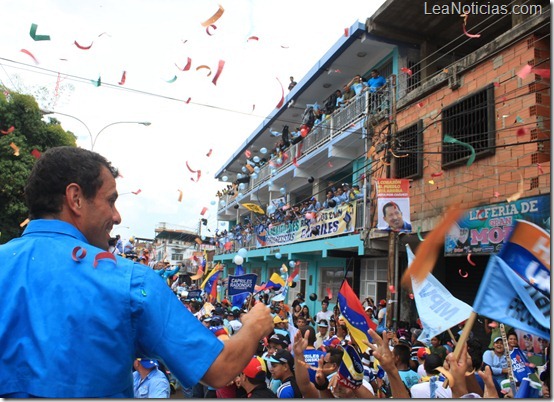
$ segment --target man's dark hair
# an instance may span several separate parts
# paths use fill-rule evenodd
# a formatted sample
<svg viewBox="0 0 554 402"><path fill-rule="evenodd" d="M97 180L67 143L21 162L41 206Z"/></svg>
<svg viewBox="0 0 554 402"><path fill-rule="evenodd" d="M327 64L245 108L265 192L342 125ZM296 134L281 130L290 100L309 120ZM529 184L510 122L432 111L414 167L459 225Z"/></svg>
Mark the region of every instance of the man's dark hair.
<svg viewBox="0 0 554 402"><path fill-rule="evenodd" d="M424 367L425 372L429 375L434 375L440 373L435 369L442 366L443 362L442 358L438 354L432 353L425 356Z"/></svg>
<svg viewBox="0 0 554 402"><path fill-rule="evenodd" d="M398 344L394 346L393 350L393 354L399 357L400 363L408 365L410 360L411 354L411 349L406 345L402 344Z"/></svg>
<svg viewBox="0 0 554 402"><path fill-rule="evenodd" d="M71 147L55 147L44 152L34 165L24 190L26 204L29 209L31 219L40 218L50 214L58 214L62 209L63 199L67 186L72 183L78 184L81 188L86 199L94 198L103 183L100 177L102 167L107 168L115 179L118 175L118 172L109 161L99 154L81 148Z"/></svg>
<svg viewBox="0 0 554 402"><path fill-rule="evenodd" d="M306 325L301 327L300 326L299 330L301 333L304 338L304 336L307 330L309 330L309 333L307 341L309 346L313 346L316 340L315 329L308 325Z"/></svg>
<svg viewBox="0 0 554 402"><path fill-rule="evenodd" d="M386 209L389 207L394 207L399 210L401 211L399 206L394 202L390 201L383 205L382 212L383 212L383 216L386 216Z"/></svg>
<svg viewBox="0 0 554 402"><path fill-rule="evenodd" d="M338 367L341 364L344 352L342 349L338 348L331 348L328 352L330 355L329 362L331 363L335 363Z"/></svg>
<svg viewBox="0 0 554 402"><path fill-rule="evenodd" d="M467 339L468 354L471 356L473 368L477 370L481 368L482 362L482 358L484 351L483 345L478 339L474 338Z"/></svg>

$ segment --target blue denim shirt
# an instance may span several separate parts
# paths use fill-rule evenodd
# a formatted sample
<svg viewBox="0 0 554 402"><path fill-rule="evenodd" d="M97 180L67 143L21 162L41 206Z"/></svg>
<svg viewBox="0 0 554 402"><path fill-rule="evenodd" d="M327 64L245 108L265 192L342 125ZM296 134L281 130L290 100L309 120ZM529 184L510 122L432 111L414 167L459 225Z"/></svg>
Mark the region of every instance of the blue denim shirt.
<svg viewBox="0 0 554 402"><path fill-rule="evenodd" d="M134 392L134 398L170 398L170 386L165 374L155 367L143 380L138 371L133 372Z"/></svg>

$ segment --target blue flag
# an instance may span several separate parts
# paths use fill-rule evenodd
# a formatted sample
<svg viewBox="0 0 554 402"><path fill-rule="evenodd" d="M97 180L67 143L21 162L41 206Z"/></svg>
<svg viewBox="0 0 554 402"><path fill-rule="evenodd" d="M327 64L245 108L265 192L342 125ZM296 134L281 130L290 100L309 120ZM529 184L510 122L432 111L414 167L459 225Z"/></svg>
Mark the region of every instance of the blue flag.
<svg viewBox="0 0 554 402"><path fill-rule="evenodd" d="M238 274L243 271L242 266L237 266L237 268L234 275L229 276L228 287L228 295L233 298L231 300L232 305L241 308L247 298L250 294L254 293L254 289L257 279L257 274Z"/></svg>

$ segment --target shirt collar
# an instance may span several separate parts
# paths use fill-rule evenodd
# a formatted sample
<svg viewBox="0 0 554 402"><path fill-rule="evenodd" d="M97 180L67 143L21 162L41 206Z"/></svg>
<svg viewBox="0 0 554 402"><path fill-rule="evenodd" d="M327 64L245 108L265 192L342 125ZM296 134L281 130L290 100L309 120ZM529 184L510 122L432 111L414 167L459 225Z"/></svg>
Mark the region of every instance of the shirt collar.
<svg viewBox="0 0 554 402"><path fill-rule="evenodd" d="M56 233L69 236L75 238L84 242L89 243L85 237L76 227L69 223L64 221L53 219L35 219L30 221L23 233L23 236L44 233Z"/></svg>

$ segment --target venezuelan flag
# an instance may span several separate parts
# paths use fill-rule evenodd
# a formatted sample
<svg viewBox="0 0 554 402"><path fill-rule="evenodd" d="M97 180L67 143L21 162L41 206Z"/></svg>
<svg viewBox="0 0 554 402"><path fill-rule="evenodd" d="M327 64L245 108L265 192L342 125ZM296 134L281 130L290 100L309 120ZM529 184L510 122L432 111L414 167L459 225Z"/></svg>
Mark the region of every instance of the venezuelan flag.
<svg viewBox="0 0 554 402"><path fill-rule="evenodd" d="M218 274L221 269L220 266L219 262L206 277L200 286L201 289L204 289L209 280L215 275Z"/></svg>
<svg viewBox="0 0 554 402"><path fill-rule="evenodd" d="M357 296L352 289L347 281L344 279L338 294L338 304L341 315L343 316L351 337L361 350L365 350L366 346L363 342L364 339L371 343L372 340L368 333L369 328L376 329L376 325L368 316L365 312L363 307Z"/></svg>
<svg viewBox="0 0 554 402"><path fill-rule="evenodd" d="M285 282L278 273L273 273L268 281L265 286L265 289L269 289L272 288L276 290L278 290L283 286L285 285Z"/></svg>

